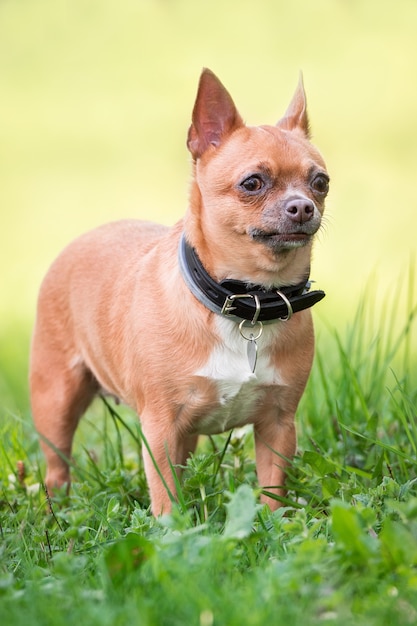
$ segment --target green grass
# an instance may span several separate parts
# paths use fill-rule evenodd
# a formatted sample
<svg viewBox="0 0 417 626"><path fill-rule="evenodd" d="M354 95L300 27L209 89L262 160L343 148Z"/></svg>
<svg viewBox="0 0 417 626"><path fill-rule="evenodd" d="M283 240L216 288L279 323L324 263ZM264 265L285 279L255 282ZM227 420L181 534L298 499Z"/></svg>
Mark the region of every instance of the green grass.
<svg viewBox="0 0 417 626"><path fill-rule="evenodd" d="M259 505L251 431L244 430L203 440L186 467L179 490L179 503L171 515L156 520L151 516L140 451L142 434L136 416L121 408L98 401L81 423L75 445L74 483L70 496L61 493L50 503L39 485L44 469L33 427L27 418L8 415L7 406L2 409L0 472L0 528L1 540L0 575L0 622L12 626L28 621L31 625L114 624L214 625L315 624L321 623L383 625L416 623L417 615L417 393L411 373L417 364L412 348L417 312L410 293L407 319L399 327L395 304L378 316L371 300L365 300L351 326L342 334L321 327L315 366L298 414L299 451L291 466L288 481L290 490L284 507L274 513Z"/></svg>

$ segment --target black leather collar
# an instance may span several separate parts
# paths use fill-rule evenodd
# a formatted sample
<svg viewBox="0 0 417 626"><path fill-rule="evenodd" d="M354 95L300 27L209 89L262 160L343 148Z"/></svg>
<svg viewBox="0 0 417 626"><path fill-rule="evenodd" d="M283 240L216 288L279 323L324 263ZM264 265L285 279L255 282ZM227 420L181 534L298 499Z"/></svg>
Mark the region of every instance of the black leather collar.
<svg viewBox="0 0 417 626"><path fill-rule="evenodd" d="M257 322L269 322L289 319L293 313L309 308L324 298L325 294L322 290L310 291L311 282L307 279L297 285L282 287L278 290L265 290L262 286L250 284L237 280L226 279L218 283L209 275L203 266L195 250L187 242L183 233L179 246L179 263L184 280L192 293L199 301L212 311L237 321L246 320L253 324Z"/></svg>

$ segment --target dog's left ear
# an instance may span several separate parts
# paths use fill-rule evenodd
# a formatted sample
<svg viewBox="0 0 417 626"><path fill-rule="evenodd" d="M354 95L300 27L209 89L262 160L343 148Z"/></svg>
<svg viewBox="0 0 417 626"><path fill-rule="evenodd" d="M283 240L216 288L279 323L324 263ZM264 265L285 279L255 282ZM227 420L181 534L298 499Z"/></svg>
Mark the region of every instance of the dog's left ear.
<svg viewBox="0 0 417 626"><path fill-rule="evenodd" d="M187 145L194 159L200 158L205 151L211 146L218 147L225 136L244 124L238 112L230 95L215 74L208 69L204 69L201 75L196 99L192 116L192 124L188 133Z"/></svg>
<svg viewBox="0 0 417 626"><path fill-rule="evenodd" d="M284 116L277 124L277 126L286 130L293 130L298 129L302 131L308 139L310 136L309 122L307 112L307 104L302 75L300 74L299 83L289 106Z"/></svg>

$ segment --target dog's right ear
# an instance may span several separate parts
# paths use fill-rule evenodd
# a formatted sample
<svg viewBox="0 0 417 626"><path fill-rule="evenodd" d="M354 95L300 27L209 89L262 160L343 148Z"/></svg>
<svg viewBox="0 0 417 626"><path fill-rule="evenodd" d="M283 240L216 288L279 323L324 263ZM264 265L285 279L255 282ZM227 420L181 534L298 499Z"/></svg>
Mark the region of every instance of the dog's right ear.
<svg viewBox="0 0 417 626"><path fill-rule="evenodd" d="M214 73L205 68L201 75L196 99L192 116L192 123L188 133L187 146L195 160L201 157L210 145L218 147L225 136L244 124L238 112L230 95Z"/></svg>

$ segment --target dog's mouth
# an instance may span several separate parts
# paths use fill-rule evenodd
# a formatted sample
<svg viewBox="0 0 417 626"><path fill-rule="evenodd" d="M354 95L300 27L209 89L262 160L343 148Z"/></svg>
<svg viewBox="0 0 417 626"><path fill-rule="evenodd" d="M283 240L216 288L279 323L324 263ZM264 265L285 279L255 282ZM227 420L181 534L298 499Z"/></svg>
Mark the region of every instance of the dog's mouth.
<svg viewBox="0 0 417 626"><path fill-rule="evenodd" d="M292 248L305 246L309 243L313 235L305 232L282 233L278 231L267 231L260 229L252 229L249 233L250 237L255 241L262 243L273 248Z"/></svg>

